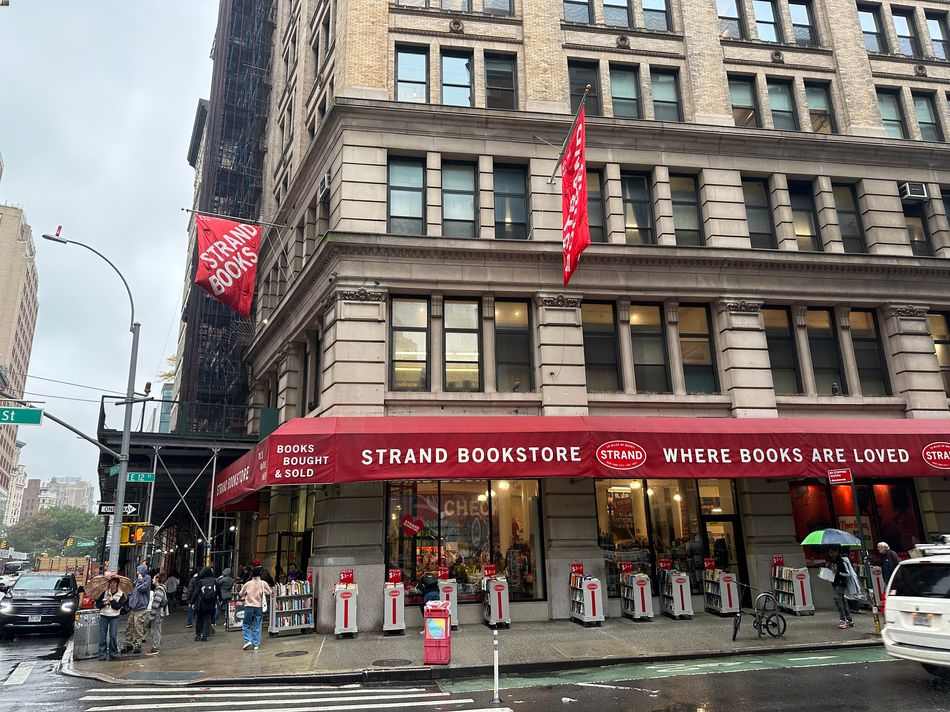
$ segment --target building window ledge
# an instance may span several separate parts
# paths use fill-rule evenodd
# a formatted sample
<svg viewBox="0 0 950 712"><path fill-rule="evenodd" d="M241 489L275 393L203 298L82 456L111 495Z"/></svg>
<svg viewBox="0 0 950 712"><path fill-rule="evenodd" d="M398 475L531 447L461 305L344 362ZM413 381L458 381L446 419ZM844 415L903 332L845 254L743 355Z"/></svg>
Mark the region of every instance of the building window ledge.
<svg viewBox="0 0 950 712"><path fill-rule="evenodd" d="M656 404L680 406L687 408L706 405L713 406L731 406L731 400L730 396L719 394L662 394L636 393L630 394L621 392L617 393L592 393L588 392L588 403L601 403L618 404L634 406L640 406Z"/></svg>
<svg viewBox="0 0 950 712"><path fill-rule="evenodd" d="M561 20L561 30L570 30L583 31L619 35L624 35L634 37L648 37L653 38L660 37L676 39L683 39L685 35L681 32L670 30L653 30L643 27L622 27L603 24L585 23L579 23Z"/></svg>
<svg viewBox="0 0 950 712"><path fill-rule="evenodd" d="M536 392L525 393L475 392L430 392L408 391L387 391L385 395L386 402L410 403L415 402L429 404L444 402L454 404L474 401L484 404L496 404L510 406L522 404L532 406L538 406L541 402L541 394Z"/></svg>
<svg viewBox="0 0 950 712"><path fill-rule="evenodd" d="M750 38L720 38L720 44L729 46L763 48L768 49L776 49L788 51L798 51L808 53L822 54L830 56L833 55L833 49L818 45L801 45L790 43L769 42Z"/></svg>
<svg viewBox="0 0 950 712"><path fill-rule="evenodd" d="M776 397L776 405L785 410L821 408L831 410L844 410L851 411L855 410L889 412L902 411L907 407L904 398L894 396L874 397L852 396L834 396L820 395L816 396L802 395L784 395Z"/></svg>
<svg viewBox="0 0 950 712"><path fill-rule="evenodd" d="M910 64L920 64L943 68L947 67L950 61L934 57L917 57L904 55L885 53L874 53L868 52L869 59L889 61Z"/></svg>
<svg viewBox="0 0 950 712"><path fill-rule="evenodd" d="M456 11L433 7L429 8L401 5L397 2L390 2L390 12L412 15L421 15L451 19L469 19L473 21L489 21L494 23L519 25L523 22L518 16L492 12Z"/></svg>

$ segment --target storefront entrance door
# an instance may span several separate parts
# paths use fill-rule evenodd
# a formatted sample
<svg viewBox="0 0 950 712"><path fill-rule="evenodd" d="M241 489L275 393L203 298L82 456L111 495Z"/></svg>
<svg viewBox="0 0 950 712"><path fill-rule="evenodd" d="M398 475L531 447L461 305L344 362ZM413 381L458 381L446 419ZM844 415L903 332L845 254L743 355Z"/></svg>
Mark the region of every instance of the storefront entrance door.
<svg viewBox="0 0 950 712"><path fill-rule="evenodd" d="M278 537L278 545L276 569L275 573L278 580L283 581L289 574L294 573L298 574L300 579L304 577L309 563L309 556L311 548L312 530L308 530L304 532L281 532Z"/></svg>
<svg viewBox="0 0 950 712"><path fill-rule="evenodd" d="M714 560L716 568L725 570L736 574L740 583L747 584L749 580L742 538L740 518L735 504L734 481L726 479L699 480L700 505L704 536L705 556ZM743 589L743 602L749 604L748 589Z"/></svg>

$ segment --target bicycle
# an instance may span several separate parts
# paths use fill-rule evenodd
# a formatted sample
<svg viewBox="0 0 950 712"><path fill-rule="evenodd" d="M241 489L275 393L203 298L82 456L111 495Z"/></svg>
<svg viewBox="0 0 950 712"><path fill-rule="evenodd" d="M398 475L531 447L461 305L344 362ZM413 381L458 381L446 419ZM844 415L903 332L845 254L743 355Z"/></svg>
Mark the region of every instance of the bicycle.
<svg viewBox="0 0 950 712"><path fill-rule="evenodd" d="M787 622L784 616L778 612L777 600L773 594L764 591L755 598L753 606L753 627L761 639L766 634L773 638L778 638L783 636L787 628ZM732 640L735 641L740 627L743 613L741 607L735 618L733 628Z"/></svg>

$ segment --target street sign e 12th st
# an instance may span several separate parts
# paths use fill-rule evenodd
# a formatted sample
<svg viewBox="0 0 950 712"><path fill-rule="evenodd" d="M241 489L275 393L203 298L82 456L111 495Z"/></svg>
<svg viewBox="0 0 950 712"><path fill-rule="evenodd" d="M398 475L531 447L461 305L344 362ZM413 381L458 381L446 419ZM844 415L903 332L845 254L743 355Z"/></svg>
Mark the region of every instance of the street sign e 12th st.
<svg viewBox="0 0 950 712"><path fill-rule="evenodd" d="M115 503L104 503L100 502L98 508L98 514L101 516L115 514ZM137 515L139 512L140 503L126 503L123 508L123 516L128 516Z"/></svg>
<svg viewBox="0 0 950 712"><path fill-rule="evenodd" d="M42 420L43 410L38 408L18 407L2 407L0 410L0 425L41 425Z"/></svg>
<svg viewBox="0 0 950 712"><path fill-rule="evenodd" d="M155 481L155 475L151 472L127 472L127 482L132 483L150 483Z"/></svg>
<svg viewBox="0 0 950 712"><path fill-rule="evenodd" d="M834 485L851 484L853 481L853 476L850 468L838 469L828 470L828 480L829 484Z"/></svg>

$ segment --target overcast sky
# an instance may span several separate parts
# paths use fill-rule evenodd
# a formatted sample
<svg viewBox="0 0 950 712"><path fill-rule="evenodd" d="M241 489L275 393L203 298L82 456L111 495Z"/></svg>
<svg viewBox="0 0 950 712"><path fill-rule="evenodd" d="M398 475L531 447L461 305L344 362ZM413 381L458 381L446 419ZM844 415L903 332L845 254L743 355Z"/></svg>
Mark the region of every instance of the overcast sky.
<svg viewBox="0 0 950 712"><path fill-rule="evenodd" d="M10 7L0 8L0 147L6 167L0 183L0 201L24 207L36 242L39 279L39 315L26 388L52 412L90 434L96 433L99 391L68 386L36 378L54 379L124 392L130 351L128 300L120 281L104 262L81 248L46 242L40 236L63 224L63 236L89 243L112 259L130 282L142 330L137 387L155 378L177 346L188 216L179 209L191 206L194 173L185 160L197 101L209 93L211 52L218 0L170 0L164 3L121 0L12 0ZM18 438L27 443L22 456L30 477L79 476L95 481L97 450L48 420L40 427L20 428ZM112 416L121 428L120 409L113 407Z"/></svg>

